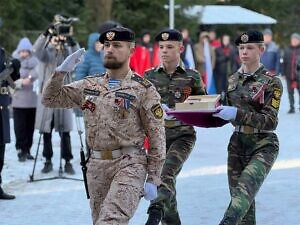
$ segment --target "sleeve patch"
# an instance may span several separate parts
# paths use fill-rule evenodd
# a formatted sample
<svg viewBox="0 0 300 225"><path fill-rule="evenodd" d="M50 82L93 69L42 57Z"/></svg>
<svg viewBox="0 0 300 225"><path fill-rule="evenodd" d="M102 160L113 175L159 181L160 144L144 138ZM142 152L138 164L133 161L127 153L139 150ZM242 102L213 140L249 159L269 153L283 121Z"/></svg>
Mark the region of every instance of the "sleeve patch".
<svg viewBox="0 0 300 225"><path fill-rule="evenodd" d="M278 99L272 98L271 101L271 106L276 109L278 109L280 105L280 100Z"/></svg>
<svg viewBox="0 0 300 225"><path fill-rule="evenodd" d="M162 119L163 115L163 109L162 109L160 104L155 104L157 105L152 106L151 110L153 114L156 119Z"/></svg>
<svg viewBox="0 0 300 225"><path fill-rule="evenodd" d="M279 88L275 88L273 94L274 98L279 100L281 96L281 90Z"/></svg>

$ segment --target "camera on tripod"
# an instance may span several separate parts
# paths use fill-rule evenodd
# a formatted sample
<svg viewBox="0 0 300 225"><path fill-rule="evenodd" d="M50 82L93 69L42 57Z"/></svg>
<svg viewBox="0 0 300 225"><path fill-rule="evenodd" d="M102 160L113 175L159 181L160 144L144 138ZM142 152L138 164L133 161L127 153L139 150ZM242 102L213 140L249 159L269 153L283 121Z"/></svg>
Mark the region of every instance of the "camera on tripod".
<svg viewBox="0 0 300 225"><path fill-rule="evenodd" d="M66 36L64 37L72 36L73 34L73 28L72 24L73 22L77 22L80 20L76 17L74 17L66 18L58 14L54 16L54 21L53 26L54 30L53 35L60 36Z"/></svg>

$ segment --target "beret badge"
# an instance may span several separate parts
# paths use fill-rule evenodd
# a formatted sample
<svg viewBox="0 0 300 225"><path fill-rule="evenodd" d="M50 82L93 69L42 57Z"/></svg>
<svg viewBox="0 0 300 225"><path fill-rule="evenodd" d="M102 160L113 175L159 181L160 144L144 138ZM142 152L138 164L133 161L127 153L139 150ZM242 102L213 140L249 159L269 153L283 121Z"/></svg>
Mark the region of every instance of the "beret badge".
<svg viewBox="0 0 300 225"><path fill-rule="evenodd" d="M169 37L169 33L165 33L167 32L161 34L162 40L166 41L166 39L167 41Z"/></svg>
<svg viewBox="0 0 300 225"><path fill-rule="evenodd" d="M111 32L107 32L106 36L107 40L111 41L112 40L113 40L115 36L115 32L109 31Z"/></svg>
<svg viewBox="0 0 300 225"><path fill-rule="evenodd" d="M241 41L244 43L248 42L249 38L250 37L246 34L243 34L241 37Z"/></svg>

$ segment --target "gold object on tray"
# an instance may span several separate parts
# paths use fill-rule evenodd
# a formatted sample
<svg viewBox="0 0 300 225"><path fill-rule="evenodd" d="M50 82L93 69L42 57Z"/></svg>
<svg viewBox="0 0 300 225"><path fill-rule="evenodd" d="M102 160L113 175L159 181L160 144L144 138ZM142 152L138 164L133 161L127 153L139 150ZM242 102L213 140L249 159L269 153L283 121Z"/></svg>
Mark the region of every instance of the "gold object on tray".
<svg viewBox="0 0 300 225"><path fill-rule="evenodd" d="M215 95L198 95L190 96L182 103L176 103L175 107L176 111L184 111L184 110L188 111L207 110L213 110L216 108L216 104L217 104L221 97L221 95L217 94Z"/></svg>

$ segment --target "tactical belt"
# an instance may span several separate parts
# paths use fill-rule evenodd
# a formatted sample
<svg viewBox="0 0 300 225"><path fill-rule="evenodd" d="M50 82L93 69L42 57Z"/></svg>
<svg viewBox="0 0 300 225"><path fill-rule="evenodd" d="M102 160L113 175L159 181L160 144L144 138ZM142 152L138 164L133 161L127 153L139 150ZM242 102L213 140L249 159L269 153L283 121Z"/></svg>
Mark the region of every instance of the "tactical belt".
<svg viewBox="0 0 300 225"><path fill-rule="evenodd" d="M184 125L181 121L173 120L166 120L164 121L165 123L165 127L169 128L170 127L174 127Z"/></svg>
<svg viewBox="0 0 300 225"><path fill-rule="evenodd" d="M9 91L7 87L1 87L0 90L0 94L3 95L8 95L9 93Z"/></svg>
<svg viewBox="0 0 300 225"><path fill-rule="evenodd" d="M123 155L133 153L137 153L141 151L141 150L135 147L129 146L131 147L124 147L119 149L109 150L91 150L91 158L105 160L110 160L118 158L122 156Z"/></svg>
<svg viewBox="0 0 300 225"><path fill-rule="evenodd" d="M241 133L248 134L263 133L273 133L273 130L263 130L259 129L249 126L237 126L239 125L235 126L235 131Z"/></svg>

